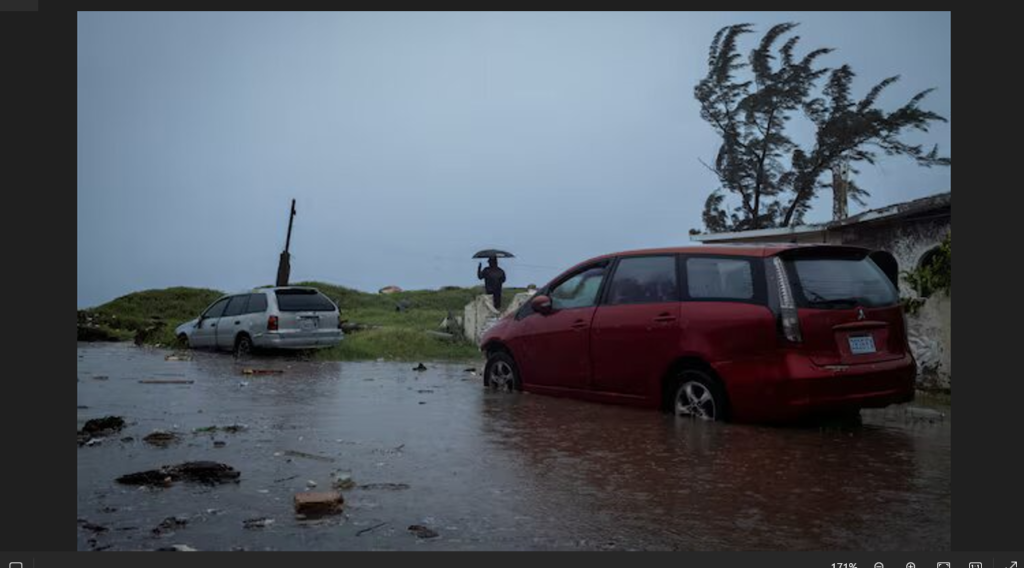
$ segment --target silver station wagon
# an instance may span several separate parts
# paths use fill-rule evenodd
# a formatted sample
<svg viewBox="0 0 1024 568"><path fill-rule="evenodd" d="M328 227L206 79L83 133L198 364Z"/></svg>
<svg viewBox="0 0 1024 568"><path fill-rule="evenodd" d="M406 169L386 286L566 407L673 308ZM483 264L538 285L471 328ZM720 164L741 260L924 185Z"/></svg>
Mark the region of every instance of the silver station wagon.
<svg viewBox="0 0 1024 568"><path fill-rule="evenodd" d="M191 348L233 351L237 354L247 354L256 349L313 349L330 347L338 344L343 338L338 307L314 287L270 287L222 297L205 309L200 316L177 327L174 333L181 344Z"/></svg>

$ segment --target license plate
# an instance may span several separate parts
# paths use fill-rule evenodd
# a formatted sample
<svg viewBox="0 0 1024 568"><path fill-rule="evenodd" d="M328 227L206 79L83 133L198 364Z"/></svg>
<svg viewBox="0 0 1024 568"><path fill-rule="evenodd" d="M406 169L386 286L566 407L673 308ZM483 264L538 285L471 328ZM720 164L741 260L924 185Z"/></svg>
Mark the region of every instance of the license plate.
<svg viewBox="0 0 1024 568"><path fill-rule="evenodd" d="M860 336L849 336L848 340L851 352L853 355L875 353L876 349L873 336L871 335L862 335Z"/></svg>
<svg viewBox="0 0 1024 568"><path fill-rule="evenodd" d="M302 329L316 329L318 326L318 318L302 318L300 321L300 325Z"/></svg>

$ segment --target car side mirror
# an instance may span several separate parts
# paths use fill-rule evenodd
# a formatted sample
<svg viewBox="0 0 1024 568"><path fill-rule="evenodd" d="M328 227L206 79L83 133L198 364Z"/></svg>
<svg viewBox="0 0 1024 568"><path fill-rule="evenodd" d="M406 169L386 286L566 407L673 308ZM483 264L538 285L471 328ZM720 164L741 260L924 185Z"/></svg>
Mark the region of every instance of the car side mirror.
<svg viewBox="0 0 1024 568"><path fill-rule="evenodd" d="M532 310L545 316L553 312L552 300L548 295L535 295L530 301Z"/></svg>

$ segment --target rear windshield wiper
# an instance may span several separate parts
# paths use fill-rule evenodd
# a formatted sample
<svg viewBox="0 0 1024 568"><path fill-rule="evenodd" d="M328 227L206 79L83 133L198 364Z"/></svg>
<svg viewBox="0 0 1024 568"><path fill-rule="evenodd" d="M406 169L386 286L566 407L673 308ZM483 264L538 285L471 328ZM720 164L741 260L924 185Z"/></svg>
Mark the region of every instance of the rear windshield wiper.
<svg viewBox="0 0 1024 568"><path fill-rule="evenodd" d="M805 291L810 296L808 303L815 306L845 306L852 307L861 303L858 298L826 298L815 292L811 291Z"/></svg>

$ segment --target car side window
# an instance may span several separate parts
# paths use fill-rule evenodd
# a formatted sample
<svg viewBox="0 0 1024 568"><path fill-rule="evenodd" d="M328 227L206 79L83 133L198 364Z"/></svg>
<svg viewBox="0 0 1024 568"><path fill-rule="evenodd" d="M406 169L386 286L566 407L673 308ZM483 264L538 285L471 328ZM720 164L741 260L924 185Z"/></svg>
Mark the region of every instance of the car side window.
<svg viewBox="0 0 1024 568"><path fill-rule="evenodd" d="M628 257L620 259L611 281L607 299L608 304L634 304L672 302L678 299L676 260L674 256L651 256L649 257Z"/></svg>
<svg viewBox="0 0 1024 568"><path fill-rule="evenodd" d="M225 317L230 316L237 316L246 313L246 308L248 303L249 295L239 295L232 297L223 314Z"/></svg>
<svg viewBox="0 0 1024 568"><path fill-rule="evenodd" d="M551 292L552 306L554 310L588 307L596 305L597 297L606 272L606 265L587 267L556 286Z"/></svg>
<svg viewBox="0 0 1024 568"><path fill-rule="evenodd" d="M755 295L753 275L751 263L745 259L693 257L686 260L687 289L690 297L696 299L720 299L753 300Z"/></svg>
<svg viewBox="0 0 1024 568"><path fill-rule="evenodd" d="M267 302L266 295L261 293L251 294L249 298L247 313L264 313L267 309Z"/></svg>
<svg viewBox="0 0 1024 568"><path fill-rule="evenodd" d="M223 313L226 306L230 298L225 298L220 300L214 304L203 314L202 318L211 318L220 317Z"/></svg>

